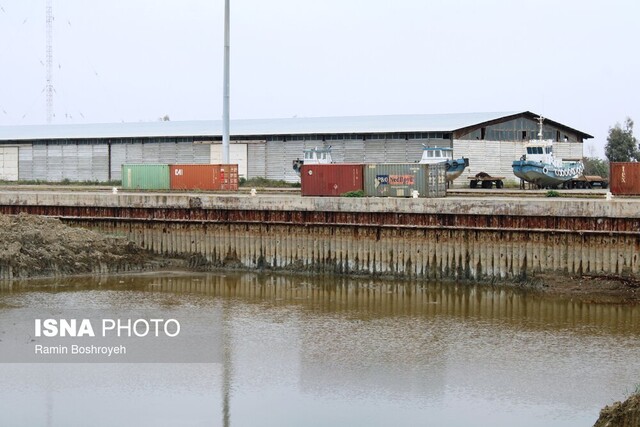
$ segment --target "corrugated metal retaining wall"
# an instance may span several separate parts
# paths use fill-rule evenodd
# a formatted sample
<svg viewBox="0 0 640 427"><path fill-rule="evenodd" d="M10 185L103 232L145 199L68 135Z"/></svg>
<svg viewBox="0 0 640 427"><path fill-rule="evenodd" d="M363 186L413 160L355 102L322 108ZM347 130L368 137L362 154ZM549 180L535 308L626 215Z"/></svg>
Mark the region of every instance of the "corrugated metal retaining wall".
<svg viewBox="0 0 640 427"><path fill-rule="evenodd" d="M611 236L607 233L550 233L546 231L401 228L341 226L265 224L229 224L211 223L102 221L74 219L73 224L125 236L155 253L171 256L192 256L192 267L211 269L222 267L287 270L349 274L396 275L406 277L439 278L486 280L531 278L541 273L568 275L591 274L626 274L639 275L640 271L640 236L633 234Z"/></svg>

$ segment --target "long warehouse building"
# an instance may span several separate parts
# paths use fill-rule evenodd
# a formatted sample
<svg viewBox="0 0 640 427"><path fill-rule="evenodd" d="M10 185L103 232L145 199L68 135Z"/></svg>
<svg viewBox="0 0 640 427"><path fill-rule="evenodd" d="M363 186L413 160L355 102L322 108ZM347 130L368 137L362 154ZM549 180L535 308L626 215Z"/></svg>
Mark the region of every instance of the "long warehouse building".
<svg viewBox="0 0 640 427"><path fill-rule="evenodd" d="M231 120L230 161L239 164L239 176L247 178L259 177L294 182L299 180L291 162L302 157L304 149L331 146L333 162L368 163L396 163L419 162L424 146L453 148L455 157L468 157L470 165L454 186L468 186L468 178L481 171L515 181L510 164L524 153L524 143L538 136L538 115L529 111L519 112L338 117L245 120ZM107 181L120 180L121 164L144 163L210 164L221 163L222 121L159 121L130 123L57 125L0 126L0 181ZM554 139L556 155L564 159L579 159L583 157L583 141L593 136L546 118L543 127L544 139Z"/></svg>

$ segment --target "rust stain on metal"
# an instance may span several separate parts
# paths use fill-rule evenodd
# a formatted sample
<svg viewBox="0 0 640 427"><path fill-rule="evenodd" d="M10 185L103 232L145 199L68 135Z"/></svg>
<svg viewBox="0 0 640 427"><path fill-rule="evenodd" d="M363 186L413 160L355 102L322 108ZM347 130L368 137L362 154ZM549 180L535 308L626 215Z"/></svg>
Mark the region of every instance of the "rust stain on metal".
<svg viewBox="0 0 640 427"><path fill-rule="evenodd" d="M7 214L24 213L65 218L112 219L151 221L202 222L237 224L253 223L260 224L274 224L339 226L421 228L466 229L532 230L545 231L635 233L640 227L640 221L636 218L574 217L547 217L495 215L388 213L330 212L300 211L237 210L188 208L153 208L125 207L90 207L7 205L0 207L0 213Z"/></svg>

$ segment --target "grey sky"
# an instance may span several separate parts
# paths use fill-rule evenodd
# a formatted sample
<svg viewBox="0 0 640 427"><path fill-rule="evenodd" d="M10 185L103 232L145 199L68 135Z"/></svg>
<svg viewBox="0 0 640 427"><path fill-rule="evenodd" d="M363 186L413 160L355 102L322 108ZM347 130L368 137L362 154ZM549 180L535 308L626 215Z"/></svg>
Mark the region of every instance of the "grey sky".
<svg viewBox="0 0 640 427"><path fill-rule="evenodd" d="M601 156L609 127L629 116L640 124L640 56L635 48L640 37L640 3L636 0L544 0L536 1L490 0L322 0L231 0L231 118L246 118L478 112L532 110L595 136L584 152ZM112 0L105 2L74 0L52 0L55 19L53 39L55 123L82 123L156 120L167 113L172 120L220 119L222 114L223 0ZM45 124L45 0L0 0L0 125Z"/></svg>

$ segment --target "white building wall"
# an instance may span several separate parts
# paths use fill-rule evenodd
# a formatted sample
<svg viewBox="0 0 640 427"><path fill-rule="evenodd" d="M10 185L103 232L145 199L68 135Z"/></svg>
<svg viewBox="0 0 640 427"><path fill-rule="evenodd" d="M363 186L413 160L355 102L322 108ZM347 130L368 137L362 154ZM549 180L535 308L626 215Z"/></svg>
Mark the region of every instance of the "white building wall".
<svg viewBox="0 0 640 427"><path fill-rule="evenodd" d="M7 146L0 146L0 180L7 181L18 181L18 174L19 148L14 146L15 147Z"/></svg>
<svg viewBox="0 0 640 427"><path fill-rule="evenodd" d="M570 160L578 160L584 158L583 148L584 150L584 143L568 142L554 142L554 148L555 154L558 158Z"/></svg>

